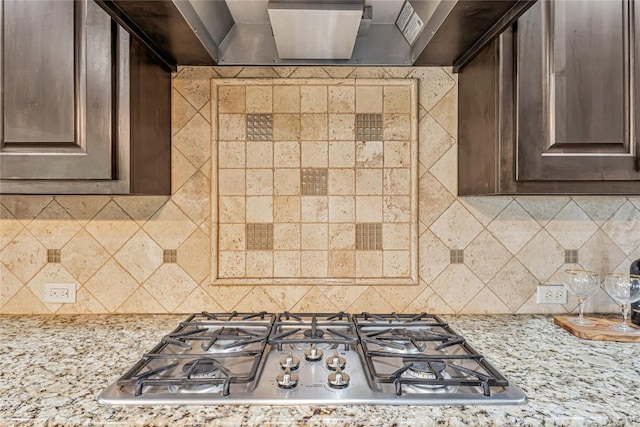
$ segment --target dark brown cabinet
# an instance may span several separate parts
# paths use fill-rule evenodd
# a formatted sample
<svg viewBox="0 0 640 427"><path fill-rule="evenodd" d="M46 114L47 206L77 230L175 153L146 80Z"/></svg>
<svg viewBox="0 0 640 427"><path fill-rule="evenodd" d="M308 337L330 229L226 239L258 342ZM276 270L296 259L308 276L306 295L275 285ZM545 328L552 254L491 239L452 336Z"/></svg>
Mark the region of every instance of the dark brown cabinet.
<svg viewBox="0 0 640 427"><path fill-rule="evenodd" d="M637 132L640 127L640 81L639 8L630 0L589 1L540 1L522 16L513 27L481 52L459 75L459 194L640 194L640 159Z"/></svg>
<svg viewBox="0 0 640 427"><path fill-rule="evenodd" d="M170 194L170 73L106 14L96 3L90 0L41 0L37 1L5 0L0 6L2 36L0 50L2 82L0 109L0 192L27 194Z"/></svg>

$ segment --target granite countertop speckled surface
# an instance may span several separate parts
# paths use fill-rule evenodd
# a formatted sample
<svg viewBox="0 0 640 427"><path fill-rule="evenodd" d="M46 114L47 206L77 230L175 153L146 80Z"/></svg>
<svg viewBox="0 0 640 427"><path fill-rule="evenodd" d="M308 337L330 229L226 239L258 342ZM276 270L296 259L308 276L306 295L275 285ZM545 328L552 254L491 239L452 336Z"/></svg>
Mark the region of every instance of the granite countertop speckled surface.
<svg viewBox="0 0 640 427"><path fill-rule="evenodd" d="M493 406L207 406L117 407L97 404L96 395L129 368L165 334L174 328L184 315L138 315L98 316L0 316L0 352L2 363L0 377L0 425L290 425L427 425L518 425L527 426L640 425L640 345L632 343L587 341L576 338L554 325L551 316L490 315L486 316L442 316L497 368L528 395L530 401L525 405Z"/></svg>

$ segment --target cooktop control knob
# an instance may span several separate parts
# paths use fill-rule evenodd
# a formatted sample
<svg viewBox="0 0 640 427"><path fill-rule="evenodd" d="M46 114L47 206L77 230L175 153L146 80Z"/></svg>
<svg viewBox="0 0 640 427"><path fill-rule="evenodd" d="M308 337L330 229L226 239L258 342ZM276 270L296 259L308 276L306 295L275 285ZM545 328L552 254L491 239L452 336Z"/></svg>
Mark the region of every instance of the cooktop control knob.
<svg viewBox="0 0 640 427"><path fill-rule="evenodd" d="M281 358L280 360L280 364L283 370L284 369L290 368L291 370L295 370L299 367L300 359L296 357L293 356L291 352L289 352L286 356Z"/></svg>
<svg viewBox="0 0 640 427"><path fill-rule="evenodd" d="M277 383L280 388L286 389L290 389L296 387L298 383L298 377L296 374L292 374L290 368L286 368L284 372L279 374L277 377Z"/></svg>
<svg viewBox="0 0 640 427"><path fill-rule="evenodd" d="M312 344L310 349L308 349L304 351L305 357L308 361L316 361L321 360L323 355L323 351L317 349L316 344Z"/></svg>
<svg viewBox="0 0 640 427"><path fill-rule="evenodd" d="M339 356L338 352L334 352L333 356L329 357L326 361L326 365L328 369L335 371L338 369L344 369L346 362L345 358Z"/></svg>
<svg viewBox="0 0 640 427"><path fill-rule="evenodd" d="M349 375L345 373L338 367L335 372L329 374L328 379L328 383L330 387L338 389L342 389L348 387L350 379Z"/></svg>

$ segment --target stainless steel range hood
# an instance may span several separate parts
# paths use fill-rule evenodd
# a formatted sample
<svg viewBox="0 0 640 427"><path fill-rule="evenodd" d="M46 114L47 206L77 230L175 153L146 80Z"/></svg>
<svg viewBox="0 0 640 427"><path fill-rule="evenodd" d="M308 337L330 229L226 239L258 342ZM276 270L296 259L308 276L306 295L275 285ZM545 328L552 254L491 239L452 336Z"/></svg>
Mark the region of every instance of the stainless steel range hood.
<svg viewBox="0 0 640 427"><path fill-rule="evenodd" d="M524 13L537 0L259 0L95 0L112 16L173 69L177 65L360 65L378 66L453 65L455 69L463 66L478 51Z"/></svg>

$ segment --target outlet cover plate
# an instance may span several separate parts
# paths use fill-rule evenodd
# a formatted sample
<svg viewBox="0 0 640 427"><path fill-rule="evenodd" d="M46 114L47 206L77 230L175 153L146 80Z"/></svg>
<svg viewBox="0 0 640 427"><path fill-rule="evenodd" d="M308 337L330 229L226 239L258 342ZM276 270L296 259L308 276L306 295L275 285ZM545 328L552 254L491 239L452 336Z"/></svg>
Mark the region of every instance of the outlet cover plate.
<svg viewBox="0 0 640 427"><path fill-rule="evenodd" d="M566 288L562 285L550 284L548 285L538 285L537 290L537 304L567 304L567 293Z"/></svg>
<svg viewBox="0 0 640 427"><path fill-rule="evenodd" d="M47 303L76 303L76 283L44 283L44 290L43 301Z"/></svg>

